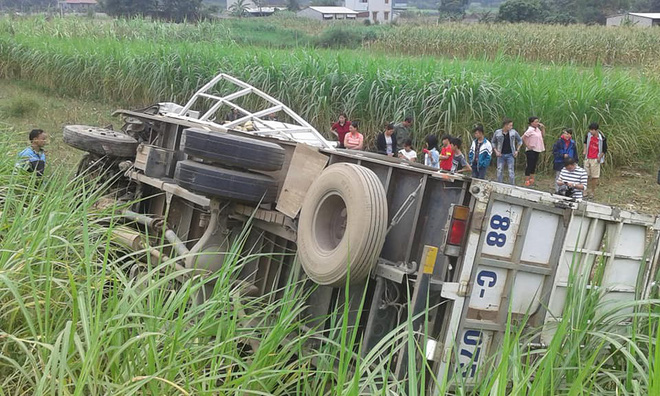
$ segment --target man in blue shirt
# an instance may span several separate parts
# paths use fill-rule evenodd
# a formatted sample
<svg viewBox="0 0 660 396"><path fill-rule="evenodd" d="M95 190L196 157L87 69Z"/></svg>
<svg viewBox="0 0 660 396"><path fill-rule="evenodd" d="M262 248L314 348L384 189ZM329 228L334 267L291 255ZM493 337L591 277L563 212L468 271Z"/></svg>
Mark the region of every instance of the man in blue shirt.
<svg viewBox="0 0 660 396"><path fill-rule="evenodd" d="M47 133L40 129L34 129L29 133L30 146L20 152L18 156L19 158L16 166L26 170L29 172L35 172L38 176L42 176L44 172L46 160L45 153L43 148L47 143Z"/></svg>

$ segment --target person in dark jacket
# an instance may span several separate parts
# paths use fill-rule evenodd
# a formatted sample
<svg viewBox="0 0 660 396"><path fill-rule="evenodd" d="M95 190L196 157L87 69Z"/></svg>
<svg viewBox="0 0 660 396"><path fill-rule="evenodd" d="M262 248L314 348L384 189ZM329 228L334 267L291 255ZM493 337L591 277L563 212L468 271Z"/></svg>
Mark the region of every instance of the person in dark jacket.
<svg viewBox="0 0 660 396"><path fill-rule="evenodd" d="M564 166L566 159L573 158L577 163L578 159L578 153L576 143L573 138L573 130L570 128L563 128L562 133L558 140L554 143L553 148L554 163L553 168L555 172L555 181L557 181L560 173ZM558 191L557 187L555 191Z"/></svg>
<svg viewBox="0 0 660 396"><path fill-rule="evenodd" d="M232 108L230 112L226 115L225 120L227 122L231 122L236 120L242 117L237 108Z"/></svg>
<svg viewBox="0 0 660 396"><path fill-rule="evenodd" d="M398 152L397 147L397 138L394 132L394 123L388 123L385 128L385 131L380 133L377 137L376 142L376 147L378 153L392 157Z"/></svg>
<svg viewBox="0 0 660 396"><path fill-rule="evenodd" d="M483 125L477 123L472 130L474 137L469 153L469 162L472 168L472 178L485 179L486 177L487 169L490 164L492 153L492 144L485 138Z"/></svg>

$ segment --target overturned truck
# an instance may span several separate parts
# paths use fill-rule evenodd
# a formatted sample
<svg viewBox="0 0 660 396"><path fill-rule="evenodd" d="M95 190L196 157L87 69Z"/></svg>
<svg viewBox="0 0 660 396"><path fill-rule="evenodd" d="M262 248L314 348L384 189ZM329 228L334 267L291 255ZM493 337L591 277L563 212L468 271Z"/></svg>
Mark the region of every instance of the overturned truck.
<svg viewBox="0 0 660 396"><path fill-rule="evenodd" d="M409 354L428 361L437 377L456 372L468 383L476 380L477 368L493 354L505 334L508 317L525 317L529 326L544 327L538 345L548 341L562 316L571 270L588 275L596 261L605 266L598 286L606 290L605 299L618 303L648 296L657 267L660 225L659 218L589 202L577 202L561 196L441 172L425 166L370 153L338 150L305 120L276 99L239 80L221 73L197 92L184 106L166 102L140 111L118 110L125 122L121 131L75 125L64 127L64 142L88 152L81 162L79 171L113 170L120 175L122 199L138 202L123 214L161 233L171 242L172 255L186 257L179 266L214 271L220 268L232 237L250 220L254 231L249 242L263 254L240 273L248 295L260 296L286 284L296 264L302 266L304 276L316 285L307 302L306 316L324 318L339 305L348 304L355 321L361 332L363 354L409 317L422 345L420 350L409 351L404 347L394 355L393 374L405 379ZM215 121L233 108L239 114L224 122ZM345 300L346 282L358 298ZM273 254L296 252L278 260L272 260ZM367 302L359 305L363 293Z"/></svg>

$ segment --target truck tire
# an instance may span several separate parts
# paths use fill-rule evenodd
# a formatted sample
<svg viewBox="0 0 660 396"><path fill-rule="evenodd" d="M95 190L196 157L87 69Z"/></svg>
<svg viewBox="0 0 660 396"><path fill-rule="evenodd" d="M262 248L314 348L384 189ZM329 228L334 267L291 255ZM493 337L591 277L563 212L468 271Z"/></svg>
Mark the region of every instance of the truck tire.
<svg viewBox="0 0 660 396"><path fill-rule="evenodd" d="M135 157L137 150L138 142L132 137L120 132L102 128L80 125L70 125L63 128L63 141L67 144L75 148L102 156L117 157L126 158Z"/></svg>
<svg viewBox="0 0 660 396"><path fill-rule="evenodd" d="M224 165L248 169L267 171L276 171L281 169L284 161L285 151L282 147L276 144L246 137L192 128L184 130L181 141L181 147L186 154Z"/></svg>
<svg viewBox="0 0 660 396"><path fill-rule="evenodd" d="M239 171L211 166L188 160L177 162L174 178L177 184L187 189L204 194L208 196L235 200L253 203L261 202L268 203L275 201L278 187L277 182L271 177L260 174Z"/></svg>
<svg viewBox="0 0 660 396"><path fill-rule="evenodd" d="M311 186L306 195L301 210L297 238L298 257L305 272L317 284L337 287L344 285L350 275L350 283L360 283L366 279L377 259L385 240L388 219L386 193L376 174L368 168L349 163L339 163L327 167Z"/></svg>

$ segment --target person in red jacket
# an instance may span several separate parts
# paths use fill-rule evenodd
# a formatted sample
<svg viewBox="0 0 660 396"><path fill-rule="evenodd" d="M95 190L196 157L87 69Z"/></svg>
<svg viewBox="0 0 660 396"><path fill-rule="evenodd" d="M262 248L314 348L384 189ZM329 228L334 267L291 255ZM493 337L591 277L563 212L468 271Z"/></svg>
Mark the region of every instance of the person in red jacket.
<svg viewBox="0 0 660 396"><path fill-rule="evenodd" d="M337 148L344 148L344 141L345 137L349 130L351 123L347 118L346 113L340 113L338 121L332 124L331 129L332 133L337 137L339 143Z"/></svg>
<svg viewBox="0 0 660 396"><path fill-rule="evenodd" d="M440 169L448 171L451 171L453 163L453 150L451 144L450 145L451 136L447 135L443 135L441 139L442 143L442 147L440 155Z"/></svg>

